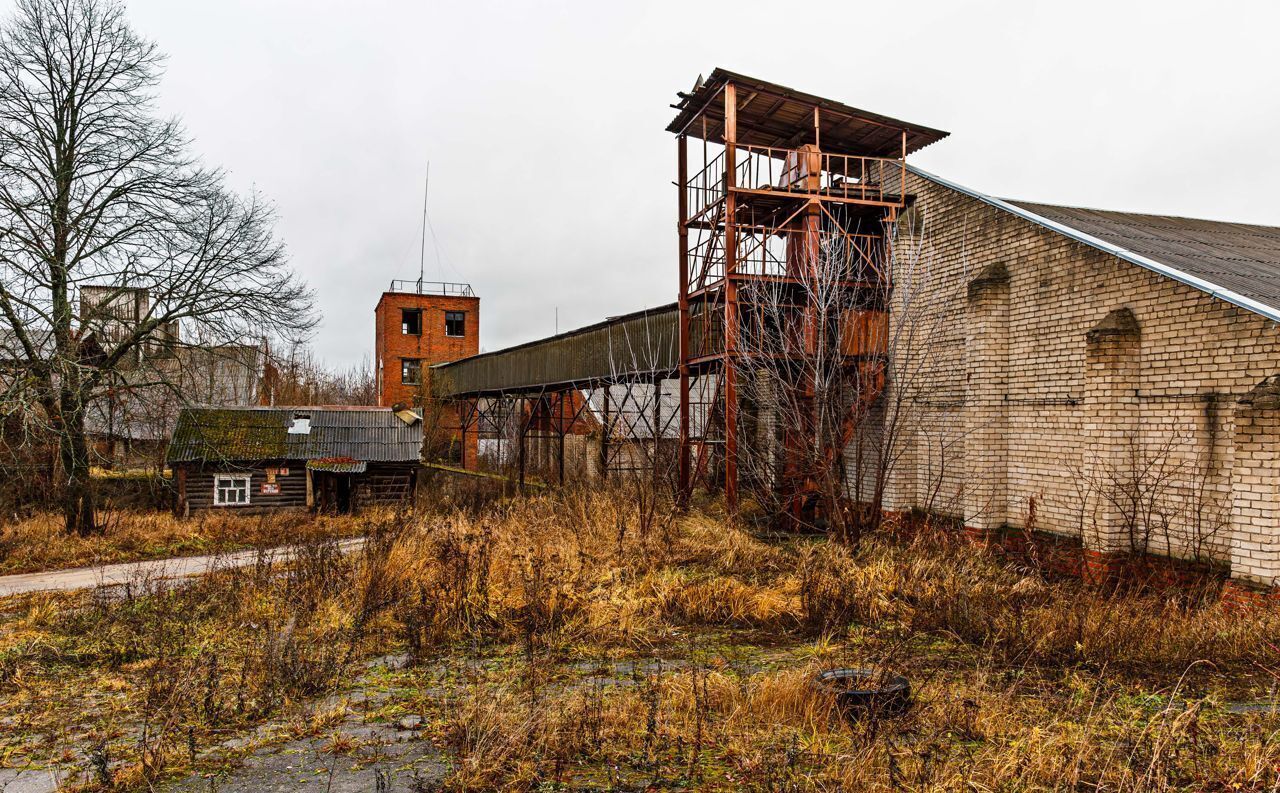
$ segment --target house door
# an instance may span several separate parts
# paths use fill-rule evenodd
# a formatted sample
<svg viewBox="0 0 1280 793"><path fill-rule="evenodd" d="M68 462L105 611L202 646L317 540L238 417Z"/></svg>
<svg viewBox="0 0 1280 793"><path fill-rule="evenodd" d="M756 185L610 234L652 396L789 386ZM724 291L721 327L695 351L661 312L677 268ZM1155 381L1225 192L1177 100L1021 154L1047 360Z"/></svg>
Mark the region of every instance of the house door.
<svg viewBox="0 0 1280 793"><path fill-rule="evenodd" d="M351 512L352 500L352 477L349 475L338 475L334 477L335 483L335 501L336 511L340 514L347 514Z"/></svg>

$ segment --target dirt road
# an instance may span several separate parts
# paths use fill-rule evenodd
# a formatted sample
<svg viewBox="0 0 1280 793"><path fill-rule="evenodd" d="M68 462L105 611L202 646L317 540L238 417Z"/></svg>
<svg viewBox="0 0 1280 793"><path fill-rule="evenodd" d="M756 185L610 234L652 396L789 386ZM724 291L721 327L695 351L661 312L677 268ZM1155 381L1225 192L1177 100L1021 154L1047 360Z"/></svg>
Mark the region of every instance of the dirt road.
<svg viewBox="0 0 1280 793"><path fill-rule="evenodd" d="M173 558L12 575L0 577L0 597L39 591L74 590L105 586L117 586L140 578L180 579L204 574L213 570L254 564L261 554L268 555L272 562L286 562L295 555L299 546L284 546L265 550L256 549L216 555ZM349 538L338 543L339 552L349 553L362 547L364 538Z"/></svg>

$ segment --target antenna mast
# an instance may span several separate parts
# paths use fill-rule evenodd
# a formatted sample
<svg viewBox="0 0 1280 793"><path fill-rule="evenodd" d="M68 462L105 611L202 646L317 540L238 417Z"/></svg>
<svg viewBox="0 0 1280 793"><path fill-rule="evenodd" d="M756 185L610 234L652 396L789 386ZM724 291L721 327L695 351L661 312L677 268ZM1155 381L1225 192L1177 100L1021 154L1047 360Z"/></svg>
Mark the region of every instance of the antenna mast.
<svg viewBox="0 0 1280 793"><path fill-rule="evenodd" d="M429 160L427 164L424 192L423 217L421 234L420 255L420 269L419 278L417 284L419 293L421 293L423 287L425 271L425 240L427 232L428 218L429 175L430 165Z"/></svg>

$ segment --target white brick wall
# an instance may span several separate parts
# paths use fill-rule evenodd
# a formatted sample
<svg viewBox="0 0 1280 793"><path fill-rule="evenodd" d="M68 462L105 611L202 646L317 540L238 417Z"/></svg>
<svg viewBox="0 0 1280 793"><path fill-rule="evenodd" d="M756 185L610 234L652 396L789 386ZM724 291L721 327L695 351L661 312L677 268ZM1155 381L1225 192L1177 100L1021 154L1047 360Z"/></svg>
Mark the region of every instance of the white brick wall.
<svg viewBox="0 0 1280 793"><path fill-rule="evenodd" d="M1273 460L1250 457L1250 467L1232 472L1241 430L1235 426L1236 402L1267 376L1280 372L1280 331L1269 320L1075 241L963 194L913 175L908 188L917 198L919 226L899 234L895 279L895 329L912 316L916 343L894 345L893 387L909 392L910 428L887 494L886 509L931 508L987 526L998 517L1015 528L1024 525L1034 498L1037 528L1085 537L1096 530L1089 491L1098 475L1089 452L1102 450L1116 466L1128 457L1128 469L1158 480L1159 509L1142 509L1146 524L1140 530L1151 551L1230 562L1254 580L1280 570L1280 519ZM1131 309L1140 331L1131 366L1113 358L1091 383L1086 334L1114 310ZM994 321L985 302L969 303L968 284L980 270L1001 261L1009 271L1007 316ZM1114 516L1090 543L1116 545ZM1256 557L1233 552L1232 535L1243 531L1235 546L1258 545ZM1231 515L1234 487L1236 510L1257 510L1246 525ZM1007 342L1002 351L991 340L1007 322ZM1006 428L1002 442L987 430L1002 423ZM1263 453L1263 445L1249 445L1250 455ZM1007 356L1004 372L991 364Z"/></svg>

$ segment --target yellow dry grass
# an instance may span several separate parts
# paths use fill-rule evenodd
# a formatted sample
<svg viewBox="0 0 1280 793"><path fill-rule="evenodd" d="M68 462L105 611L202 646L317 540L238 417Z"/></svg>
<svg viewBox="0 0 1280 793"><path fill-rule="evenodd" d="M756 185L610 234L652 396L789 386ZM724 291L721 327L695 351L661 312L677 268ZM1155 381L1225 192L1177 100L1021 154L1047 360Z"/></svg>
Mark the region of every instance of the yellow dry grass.
<svg viewBox="0 0 1280 793"><path fill-rule="evenodd" d="M102 518L102 533L88 537L69 535L64 531L61 514L44 512L26 518L0 523L0 575L22 573L128 561L209 554L351 536L362 533L370 517L326 516L315 518L302 511L273 514L242 515L231 512L212 512L181 519L168 512L150 511L106 512Z"/></svg>
<svg viewBox="0 0 1280 793"><path fill-rule="evenodd" d="M1155 595L1107 595L1074 582L1049 580L941 531L924 530L913 537L876 536L854 549L811 538L765 539L719 516L696 512L649 522L621 492L565 492L428 515L407 523L388 515L366 526L374 537L362 553L342 558L326 542L312 545L284 575L254 567L221 573L172 590L141 581L127 597L39 596L10 601L0 616L0 713L10 714L10 733L0 738L0 760L45 765L98 752L113 759L111 778L97 784L138 790L195 767L188 751L271 719L292 719L292 734L325 736L326 752L346 753L353 745L335 731L343 711L306 707L349 683L370 656L404 651L410 663L378 679L388 692L373 719L423 714L425 739L451 758L447 789L918 790L1274 790L1280 783L1280 715L1227 713L1223 700L1261 696L1280 683L1280 616ZM904 718L846 723L810 684L817 672L838 665L903 671L913 682L916 706ZM133 725L158 725L140 742Z"/></svg>

